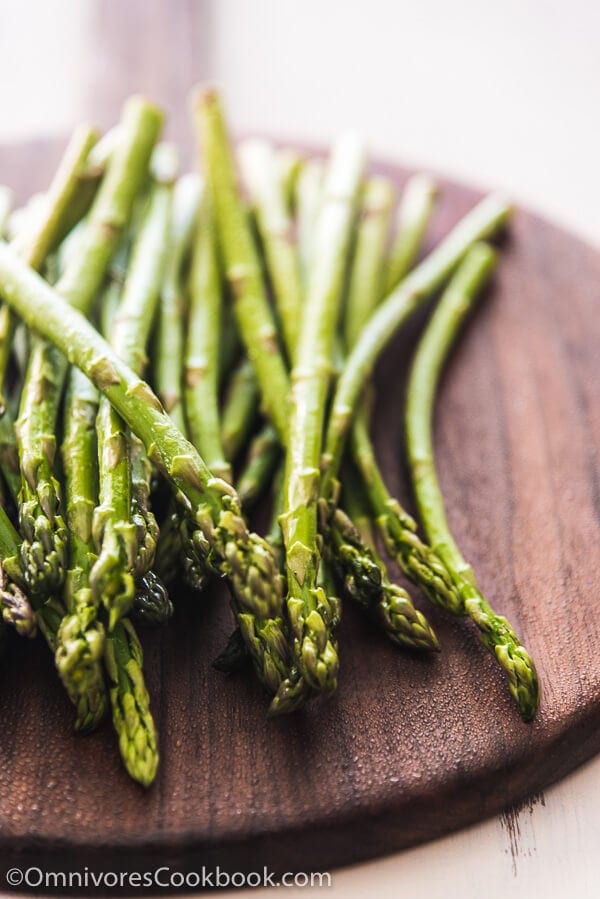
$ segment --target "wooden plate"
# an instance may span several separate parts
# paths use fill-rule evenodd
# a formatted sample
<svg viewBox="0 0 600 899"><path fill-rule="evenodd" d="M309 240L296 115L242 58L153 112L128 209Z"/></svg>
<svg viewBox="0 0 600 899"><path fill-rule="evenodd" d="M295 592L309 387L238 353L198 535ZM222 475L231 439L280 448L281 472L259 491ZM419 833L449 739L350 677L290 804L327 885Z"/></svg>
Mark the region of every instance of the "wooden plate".
<svg viewBox="0 0 600 899"><path fill-rule="evenodd" d="M230 870L323 870L415 844L492 814L563 776L600 748L600 669L598 603L600 596L600 359L600 256L575 238L521 210L504 246L498 276L454 354L443 384L437 430L440 467L451 523L493 604L512 620L537 661L544 689L541 710L533 725L521 723L497 665L480 645L470 624L427 608L444 650L437 658L423 658L398 651L349 607L340 632L342 671L338 695L286 720L267 721L265 697L251 678L227 679L210 668L231 627L226 600L218 589L198 599L176 595L177 613L172 627L144 634L147 676L161 738L162 765L156 786L146 793L131 783L122 769L109 723L90 739L72 734L72 711L61 690L45 646L14 642L0 669L0 870L25 861L76 869L84 866L136 869L170 863L180 869L219 864ZM380 365L376 443L389 482L407 501L402 459L403 380L420 322L414 322L394 343ZM59 153L54 144L40 143L0 150L0 178L24 196L46 183ZM430 237L433 243L478 199L472 190L445 182ZM401 186L407 173L397 167L380 167Z"/></svg>

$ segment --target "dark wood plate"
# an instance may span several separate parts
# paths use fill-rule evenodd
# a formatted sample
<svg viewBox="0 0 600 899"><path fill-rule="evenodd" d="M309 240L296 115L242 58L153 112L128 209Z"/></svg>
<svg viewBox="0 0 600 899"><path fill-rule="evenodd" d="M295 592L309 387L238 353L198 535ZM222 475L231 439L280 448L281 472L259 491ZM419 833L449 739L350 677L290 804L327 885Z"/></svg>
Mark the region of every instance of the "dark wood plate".
<svg viewBox="0 0 600 899"><path fill-rule="evenodd" d="M122 769L109 723L90 739L72 734L72 711L57 682L50 656L43 646L14 642L0 669L0 870L25 861L77 869L84 865L136 869L168 863L181 869L219 863L229 869L323 870L415 844L488 816L558 779L600 749L600 668L598 606L600 594L600 359L600 255L575 238L520 210L503 249L498 275L453 356L444 381L437 424L439 459L451 523L493 604L510 617L537 660L543 686L542 706L533 725L521 723L501 674L469 625L428 607L444 651L436 658L422 658L398 651L349 607L340 632L342 671L338 694L286 720L267 721L265 697L251 678L227 679L210 667L231 628L226 597L216 590L198 599L179 595L173 626L144 635L147 675L161 738L162 765L156 786L146 793L130 782ZM402 457L403 381L421 319L402 332L380 364L376 440L386 476L407 503ZM24 196L45 185L58 156L55 144L42 142L0 149L0 178ZM465 187L445 182L430 238L434 243L478 197ZM408 173L394 166L380 167L400 185Z"/></svg>

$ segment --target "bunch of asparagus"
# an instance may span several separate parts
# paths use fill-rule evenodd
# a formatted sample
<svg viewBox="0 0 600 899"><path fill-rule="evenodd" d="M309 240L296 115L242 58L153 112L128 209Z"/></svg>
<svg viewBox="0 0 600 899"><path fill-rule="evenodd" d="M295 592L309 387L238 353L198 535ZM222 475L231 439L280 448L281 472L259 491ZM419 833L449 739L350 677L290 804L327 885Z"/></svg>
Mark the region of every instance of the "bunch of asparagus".
<svg viewBox="0 0 600 899"><path fill-rule="evenodd" d="M176 148L159 142L162 113L139 96L127 101L119 125L101 138L88 126L76 129L48 191L11 212L9 191L0 191L0 374L0 610L0 639L11 630L30 638L39 630L55 657L58 674L76 710L76 729L92 731L110 709L123 760L131 776L148 787L158 766L157 736L145 682L137 624L165 624L174 610L168 592L180 573L198 595L215 576L228 579L234 622L232 637L214 666L230 673L251 665L270 698L270 714L286 714L338 686L339 652L336 632L344 601L356 605L399 647L437 652L437 635L404 587L393 582L379 544L428 599L454 615L470 617L503 671L523 719L532 719L540 697L534 664L508 621L493 611L450 533L436 471L431 428L438 380L456 334L494 269L497 254L487 242L504 228L511 210L496 196L481 201L423 261L418 261L435 201L435 185L424 175L409 179L397 207L392 183L367 173L363 143L351 133L335 142L328 160L307 159L262 140L246 141L233 151L216 92L200 88L193 97L202 173L179 175ZM409 317L443 288L415 353L406 396L407 458L424 535L386 486L370 439L371 373L382 351ZM251 532L245 518L264 497L273 509L268 535Z"/></svg>

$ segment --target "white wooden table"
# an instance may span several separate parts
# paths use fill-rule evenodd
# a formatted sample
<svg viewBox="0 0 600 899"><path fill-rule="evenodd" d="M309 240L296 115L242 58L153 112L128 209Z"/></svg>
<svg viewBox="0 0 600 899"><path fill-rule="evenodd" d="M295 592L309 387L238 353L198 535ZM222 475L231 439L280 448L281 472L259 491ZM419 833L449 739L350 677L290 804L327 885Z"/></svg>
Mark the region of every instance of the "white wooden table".
<svg viewBox="0 0 600 899"><path fill-rule="evenodd" d="M229 113L237 128L323 142L348 125L357 128L370 139L372 151L484 185L497 187L600 244L600 202L598 172L600 156L600 6L595 0L506 0L500 5L474 0L422 0L413 4L382 0L197 0L191 33L167 36L161 51L172 56L172 76L185 90L187 73L178 70L178 41L194 40L199 52L192 76L219 81L225 92ZM360 866L333 872L333 891L346 898L407 895L435 899L507 896L509 890L531 895L592 897L600 891L600 757L517 812L492 820L424 846ZM80 118L94 117L93 93L115 91L114 103L133 90L148 90L160 101L164 85L155 82L143 35L144 18L165 13L169 0L27 0L0 0L0 140L63 132ZM98 7L115 19L137 4L140 21L140 39L130 46L105 44L99 55L94 32ZM121 54L134 54L140 74L119 82ZM179 128L186 117L184 96L174 115ZM290 895L310 892L290 888Z"/></svg>

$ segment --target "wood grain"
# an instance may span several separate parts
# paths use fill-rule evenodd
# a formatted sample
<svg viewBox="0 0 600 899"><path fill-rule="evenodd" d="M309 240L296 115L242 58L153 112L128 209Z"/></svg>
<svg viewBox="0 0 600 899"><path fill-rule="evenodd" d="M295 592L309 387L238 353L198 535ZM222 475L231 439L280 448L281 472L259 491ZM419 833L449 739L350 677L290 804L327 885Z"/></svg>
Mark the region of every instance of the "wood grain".
<svg viewBox="0 0 600 899"><path fill-rule="evenodd" d="M218 864L230 869L324 870L420 842L489 815L556 780L600 748L600 667L596 603L600 590L599 390L600 256L555 227L520 210L505 246L497 278L458 346L444 379L437 425L437 446L451 523L493 604L510 617L538 662L543 685L542 708L533 726L520 722L499 671L468 624L427 608L444 649L438 658L424 659L399 652L349 607L340 634L342 669L339 694L285 721L266 721L266 699L251 679L225 679L210 667L231 626L225 596L215 590L199 599L179 595L173 626L144 636L147 675L161 737L162 766L158 783L144 794L122 772L109 725L87 740L72 735L72 712L57 683L51 660L42 644L13 643L0 669L0 874L17 862L79 866L127 868L171 864L181 869ZM402 395L405 372L422 316L395 341L380 365L376 441L386 477L409 504L402 467ZM57 159L57 147L42 142L0 151L0 178L24 195L44 185ZM446 182L430 238L434 243L477 198L474 192ZM400 186L407 174L396 167L381 166Z"/></svg>

